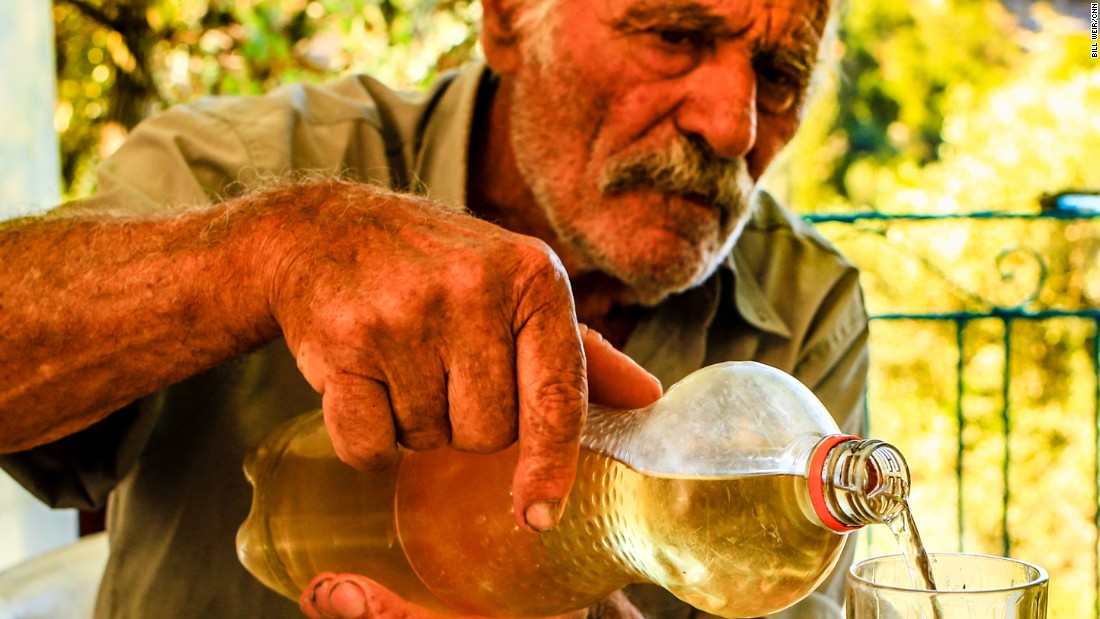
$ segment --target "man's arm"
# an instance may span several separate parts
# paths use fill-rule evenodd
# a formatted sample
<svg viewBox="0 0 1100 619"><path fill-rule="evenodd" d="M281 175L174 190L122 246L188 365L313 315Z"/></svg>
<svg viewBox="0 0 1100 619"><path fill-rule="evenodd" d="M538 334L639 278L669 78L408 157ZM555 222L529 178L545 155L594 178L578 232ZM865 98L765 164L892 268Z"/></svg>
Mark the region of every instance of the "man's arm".
<svg viewBox="0 0 1100 619"><path fill-rule="evenodd" d="M533 529L552 527L573 479L586 397L585 367L566 274L546 245L469 217L448 213L429 202L356 183L326 181L273 187L226 203L168 218L132 219L60 218L13 222L0 227L0 415L0 451L21 450L84 428L127 402L246 351L283 333L307 380L322 394L326 420L340 457L361 467L386 458L398 442L417 449L449 444L476 452L500 449L519 438L522 452L515 479L516 509Z"/></svg>
<svg viewBox="0 0 1100 619"><path fill-rule="evenodd" d="M278 328L256 290L257 283L241 262L242 254L233 250L232 205L222 205L172 218L48 218L10 222L0 226L0 276L0 361L5 369L0 376L0 450L7 452L25 449L78 431L138 397L214 365L276 336Z"/></svg>

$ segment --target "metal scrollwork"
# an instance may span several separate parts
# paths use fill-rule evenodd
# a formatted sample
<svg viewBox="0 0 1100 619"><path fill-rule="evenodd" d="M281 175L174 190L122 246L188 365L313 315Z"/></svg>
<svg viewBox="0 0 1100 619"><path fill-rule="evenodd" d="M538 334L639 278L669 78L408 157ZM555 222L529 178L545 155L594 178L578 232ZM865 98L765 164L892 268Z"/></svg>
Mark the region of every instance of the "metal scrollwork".
<svg viewBox="0 0 1100 619"><path fill-rule="evenodd" d="M1004 317L1057 314L1078 315L1091 313L1095 308L1077 311L1040 308L1040 297L1048 281L1050 272L1048 263L1041 251L1021 244L1002 248L994 259L1000 285L994 285L994 280L986 277L986 285L969 283L934 251L930 253L891 237L890 228L900 222L940 222L948 220L971 222L986 220L1051 221L1100 220L1100 211L1048 211L1033 213L1015 213L985 212L930 215L918 214L891 214L872 212L844 215L809 215L804 218L814 224L832 223L847 224L849 230L879 238L893 254L918 265L955 297L951 308L884 315L889 318L911 317L916 318L953 316L963 318L986 316ZM884 285L897 286L892 276L869 268L865 273L882 276Z"/></svg>
<svg viewBox="0 0 1100 619"><path fill-rule="evenodd" d="M1033 263L1038 272L1032 283L1030 293L1025 295L1021 301L1007 309L1021 310L1037 299L1046 281L1048 274L1047 264L1039 252L1029 247L1012 247L1001 250L996 257L995 263L1001 276L1001 281L1007 283L1017 281L1017 275L1022 269L1021 265L1011 263L1010 259L1020 256Z"/></svg>

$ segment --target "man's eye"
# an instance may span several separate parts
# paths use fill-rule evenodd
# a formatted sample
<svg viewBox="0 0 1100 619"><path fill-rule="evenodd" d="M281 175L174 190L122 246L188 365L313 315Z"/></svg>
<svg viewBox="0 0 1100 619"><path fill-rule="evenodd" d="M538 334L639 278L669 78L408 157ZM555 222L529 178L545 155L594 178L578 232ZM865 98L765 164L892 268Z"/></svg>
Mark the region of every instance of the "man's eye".
<svg viewBox="0 0 1100 619"><path fill-rule="evenodd" d="M675 47L688 47L698 49L704 47L707 43L706 37L704 33L694 30L672 29L656 29L653 32L659 39L664 44Z"/></svg>
<svg viewBox="0 0 1100 619"><path fill-rule="evenodd" d="M649 24L626 31L638 45L633 47L638 62L650 72L668 78L682 75L690 71L714 49L715 39L712 33L704 29L671 24Z"/></svg>
<svg viewBox="0 0 1100 619"><path fill-rule="evenodd" d="M758 79L757 90L758 105L762 112L773 114L781 114L790 111L800 100L805 87L802 79L793 72L774 67L764 66L756 69Z"/></svg>
<svg viewBox="0 0 1100 619"><path fill-rule="evenodd" d="M661 40L661 41L669 44L676 45L683 43L688 39L688 33L684 31L670 30L661 30L656 33Z"/></svg>

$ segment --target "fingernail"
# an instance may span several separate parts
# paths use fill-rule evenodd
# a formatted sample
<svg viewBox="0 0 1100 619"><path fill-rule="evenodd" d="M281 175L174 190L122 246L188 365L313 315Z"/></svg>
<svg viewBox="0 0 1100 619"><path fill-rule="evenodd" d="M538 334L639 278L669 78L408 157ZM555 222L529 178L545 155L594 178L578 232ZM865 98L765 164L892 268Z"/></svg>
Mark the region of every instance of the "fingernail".
<svg viewBox="0 0 1100 619"><path fill-rule="evenodd" d="M560 501L542 501L531 504L525 511L525 519L529 527L534 530L540 532L545 532L551 530L556 527L560 515L559 511Z"/></svg>
<svg viewBox="0 0 1100 619"><path fill-rule="evenodd" d="M329 578L323 578L314 585L311 592L311 602L315 604L317 600L317 596L318 590L322 588L327 583L333 579Z"/></svg>
<svg viewBox="0 0 1100 619"><path fill-rule="evenodd" d="M598 343L603 343L605 342L604 338L600 332L590 328L586 326L582 330L582 336L587 336L591 339L593 339Z"/></svg>
<svg viewBox="0 0 1100 619"><path fill-rule="evenodd" d="M363 617L367 609L366 595L362 588L352 581L338 581L330 591L329 596L333 607L339 612L341 617Z"/></svg>

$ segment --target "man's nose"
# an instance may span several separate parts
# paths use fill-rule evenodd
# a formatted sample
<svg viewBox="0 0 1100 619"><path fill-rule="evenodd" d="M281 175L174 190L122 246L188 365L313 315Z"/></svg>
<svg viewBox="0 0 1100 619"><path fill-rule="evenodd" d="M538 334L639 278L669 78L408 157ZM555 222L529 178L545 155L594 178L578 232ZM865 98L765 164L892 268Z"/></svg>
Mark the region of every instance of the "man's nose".
<svg viewBox="0 0 1100 619"><path fill-rule="evenodd" d="M739 54L731 50L724 59L720 54L699 65L688 77L682 103L676 113L676 124L681 133L697 136L706 142L718 156L731 159L743 157L753 148L756 138L756 78L750 61L743 53Z"/></svg>

